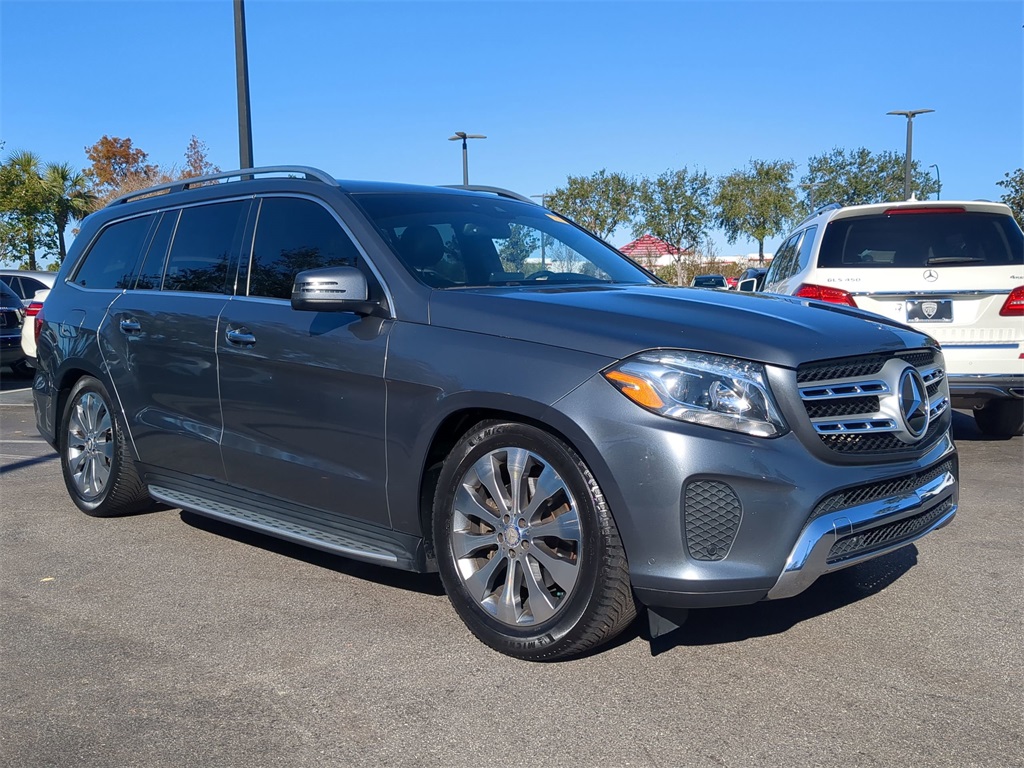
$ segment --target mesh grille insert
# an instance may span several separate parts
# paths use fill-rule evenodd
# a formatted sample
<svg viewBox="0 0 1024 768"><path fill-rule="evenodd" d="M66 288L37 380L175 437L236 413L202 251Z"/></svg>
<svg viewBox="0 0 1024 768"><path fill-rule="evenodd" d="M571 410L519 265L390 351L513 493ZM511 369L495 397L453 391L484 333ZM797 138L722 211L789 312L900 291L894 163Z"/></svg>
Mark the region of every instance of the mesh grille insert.
<svg viewBox="0 0 1024 768"><path fill-rule="evenodd" d="M928 469L913 474L852 488L830 495L817 504L811 516L812 519L827 514L861 504L903 494L923 486L944 474L954 470L954 462L951 458L940 464Z"/></svg>
<svg viewBox="0 0 1024 768"><path fill-rule="evenodd" d="M739 525L742 511L738 497L729 485L716 481L698 480L687 484L684 496L684 526L687 549L694 560L717 561L725 558L735 538Z"/></svg>
<svg viewBox="0 0 1024 768"><path fill-rule="evenodd" d="M867 532L846 537L836 542L831 549L827 559L829 565L913 538L933 524L953 507L953 498L948 498L935 507L911 517L878 527Z"/></svg>

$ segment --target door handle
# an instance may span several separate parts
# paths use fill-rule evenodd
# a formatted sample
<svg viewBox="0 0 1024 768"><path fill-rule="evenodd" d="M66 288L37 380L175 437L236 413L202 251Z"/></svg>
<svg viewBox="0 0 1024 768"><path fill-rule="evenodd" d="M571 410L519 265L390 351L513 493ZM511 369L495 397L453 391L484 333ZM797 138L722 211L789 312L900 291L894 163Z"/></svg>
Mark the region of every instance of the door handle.
<svg viewBox="0 0 1024 768"><path fill-rule="evenodd" d="M225 332L225 337L228 343L233 345L247 348L255 345L256 341L256 337L246 328L242 327L237 329L229 328Z"/></svg>
<svg viewBox="0 0 1024 768"><path fill-rule="evenodd" d="M127 318L120 320L119 326L121 331L126 334L132 335L133 334L137 334L141 332L141 326L139 322L133 318Z"/></svg>

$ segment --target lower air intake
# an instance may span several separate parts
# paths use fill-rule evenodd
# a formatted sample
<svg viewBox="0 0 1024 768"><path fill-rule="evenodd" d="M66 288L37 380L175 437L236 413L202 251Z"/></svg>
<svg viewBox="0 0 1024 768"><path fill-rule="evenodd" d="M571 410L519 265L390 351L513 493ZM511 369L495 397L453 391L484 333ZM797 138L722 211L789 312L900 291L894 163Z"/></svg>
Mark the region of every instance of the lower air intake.
<svg viewBox="0 0 1024 768"><path fill-rule="evenodd" d="M738 530L742 511L739 499L731 487L723 482L702 480L689 483L686 487L684 497L684 528L687 549L693 559L703 561L716 561L724 559L730 550Z"/></svg>

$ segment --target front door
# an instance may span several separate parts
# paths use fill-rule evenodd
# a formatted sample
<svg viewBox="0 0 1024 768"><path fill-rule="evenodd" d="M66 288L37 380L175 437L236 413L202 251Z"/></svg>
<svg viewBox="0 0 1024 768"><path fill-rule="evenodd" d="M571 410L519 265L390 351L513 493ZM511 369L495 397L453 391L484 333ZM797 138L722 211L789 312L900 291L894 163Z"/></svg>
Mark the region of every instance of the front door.
<svg viewBox="0 0 1024 768"><path fill-rule="evenodd" d="M221 314L217 343L224 431L222 449L228 483L321 510L388 526L386 499L385 412L384 364L390 320L347 313L295 311L290 306L290 292L297 271L335 265L360 265L361 256L333 213L319 203L307 198L267 197L260 202L250 266L240 272L238 296L229 301Z"/></svg>

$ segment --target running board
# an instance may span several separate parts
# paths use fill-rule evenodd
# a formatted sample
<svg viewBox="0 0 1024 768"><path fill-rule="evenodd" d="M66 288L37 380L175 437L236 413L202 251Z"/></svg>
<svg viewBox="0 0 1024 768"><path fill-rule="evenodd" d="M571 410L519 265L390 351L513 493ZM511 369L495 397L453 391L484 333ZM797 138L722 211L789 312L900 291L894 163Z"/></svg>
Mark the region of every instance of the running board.
<svg viewBox="0 0 1024 768"><path fill-rule="evenodd" d="M224 500L219 500L190 491L158 485L148 485L151 497L168 504L207 517L314 548L354 559L406 570L424 570L417 566L412 552L398 552L385 547L378 536L376 542L356 533L340 530L336 524L331 531L305 524L294 516L277 516L264 513ZM401 550L401 544L393 541L395 550Z"/></svg>

